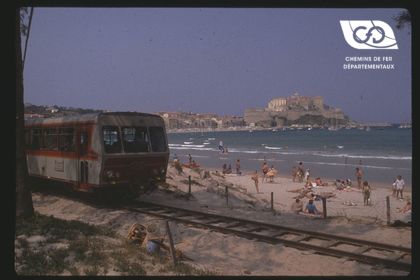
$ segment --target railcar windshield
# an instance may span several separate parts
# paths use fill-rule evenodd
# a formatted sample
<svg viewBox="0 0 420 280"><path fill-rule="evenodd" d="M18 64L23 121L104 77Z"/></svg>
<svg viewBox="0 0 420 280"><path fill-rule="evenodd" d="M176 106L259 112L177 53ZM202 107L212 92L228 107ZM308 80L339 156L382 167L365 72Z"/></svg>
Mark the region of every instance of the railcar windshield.
<svg viewBox="0 0 420 280"><path fill-rule="evenodd" d="M164 128L162 127L129 127L105 126L103 129L103 139L105 151L107 153L128 153L167 152L167 146Z"/></svg>
<svg viewBox="0 0 420 280"><path fill-rule="evenodd" d="M167 149L165 134L163 127L149 127L150 139L151 137L152 151L155 152L165 152Z"/></svg>
<svg viewBox="0 0 420 280"><path fill-rule="evenodd" d="M122 127L122 134L124 151L127 153L145 152L149 152L149 141L146 127Z"/></svg>

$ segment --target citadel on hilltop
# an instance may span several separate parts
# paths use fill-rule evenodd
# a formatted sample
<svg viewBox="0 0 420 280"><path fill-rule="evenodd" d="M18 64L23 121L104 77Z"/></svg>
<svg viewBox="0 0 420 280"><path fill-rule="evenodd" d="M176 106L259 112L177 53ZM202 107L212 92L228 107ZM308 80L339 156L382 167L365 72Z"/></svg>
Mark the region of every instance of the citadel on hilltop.
<svg viewBox="0 0 420 280"><path fill-rule="evenodd" d="M262 127L278 127L294 125L329 126L344 126L350 124L350 119L344 114L340 108L334 108L324 104L323 97L319 96L312 97L302 96L297 93L295 93L288 97L280 97L272 99L268 104L266 108L258 108L246 109L244 115L244 120L247 125Z"/></svg>

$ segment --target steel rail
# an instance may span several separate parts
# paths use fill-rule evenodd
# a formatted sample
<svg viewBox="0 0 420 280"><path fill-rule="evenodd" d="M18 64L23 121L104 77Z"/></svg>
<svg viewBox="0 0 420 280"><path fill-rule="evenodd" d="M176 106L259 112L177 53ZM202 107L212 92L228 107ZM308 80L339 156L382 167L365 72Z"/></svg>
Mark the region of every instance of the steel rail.
<svg viewBox="0 0 420 280"><path fill-rule="evenodd" d="M376 265L380 265L398 270L411 271L411 262L406 261L402 261L404 256L410 256L411 261L411 248L397 246L323 233L304 230L233 217L226 216L182 208L141 201L122 208L128 211L137 212L175 221L203 228L209 228L224 233L232 233L244 237L275 244L279 244L304 250L312 250L317 253L338 257L344 257L365 263ZM365 255L371 250L381 251L389 255L385 257L379 257L371 255ZM339 245L349 245L357 247L354 251L333 248ZM321 245L307 243L311 239L325 240ZM290 239L285 238L286 235L297 235L297 237ZM259 232L264 230L270 232L268 236Z"/></svg>

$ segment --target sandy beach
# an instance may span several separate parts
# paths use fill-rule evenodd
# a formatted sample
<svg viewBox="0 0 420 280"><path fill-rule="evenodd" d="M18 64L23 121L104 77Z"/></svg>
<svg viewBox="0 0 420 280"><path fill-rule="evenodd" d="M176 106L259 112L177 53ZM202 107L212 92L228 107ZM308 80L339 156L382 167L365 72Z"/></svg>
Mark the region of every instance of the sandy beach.
<svg viewBox="0 0 420 280"><path fill-rule="evenodd" d="M208 170L210 177L204 178L205 171L186 168L179 175L173 167L169 167L167 177L167 185L147 195L140 196L140 200L149 201L265 222L316 231L408 247L411 247L411 227L391 227L386 225L386 215L385 202L386 196L390 196L391 214L391 221L411 219L411 214L399 213L399 208L404 206L406 201L395 199L387 188L375 188L372 192L372 206L364 206L361 192L355 188L345 191L337 191L332 185L316 189L314 193L329 193L335 195L327 199L327 219L317 218L291 213L290 206L298 192L293 192L302 188L304 184L294 182L289 178L275 177L274 183L260 182L261 193L257 194L249 174L221 176L213 170ZM220 275L281 275L285 276L304 275L332 276L337 275L406 275L406 272L383 268L379 268L349 260L315 254L279 245L272 245L262 242L252 241L232 235L227 235L209 230L194 228L170 222L176 248L180 250L193 260L189 263L199 268L208 269ZM124 237L133 223L151 223L163 224L162 220L136 213L131 213L121 210L113 210L97 209L69 199L34 193L33 197L35 210L42 214L49 215L68 220L77 220L98 225L106 225ZM192 178L192 199L186 199L185 194L188 190L188 175ZM270 210L271 192L273 192L275 213ZM229 189L229 202L226 206L225 191L226 185ZM322 210L322 202L315 200L316 207ZM345 205L344 202L353 202L353 206ZM157 270L150 275L160 275ZM303 198L304 206L309 199ZM412 195L406 192L407 197Z"/></svg>

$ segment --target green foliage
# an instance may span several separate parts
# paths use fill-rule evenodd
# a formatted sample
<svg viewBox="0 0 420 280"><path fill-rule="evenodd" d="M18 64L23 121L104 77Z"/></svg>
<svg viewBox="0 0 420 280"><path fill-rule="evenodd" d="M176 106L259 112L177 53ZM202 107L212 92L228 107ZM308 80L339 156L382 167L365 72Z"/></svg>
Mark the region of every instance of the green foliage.
<svg viewBox="0 0 420 280"><path fill-rule="evenodd" d="M115 237L115 233L106 227L102 227L90 225L82 222L76 221L68 221L59 219L49 216L42 215L35 213L34 217L29 218L25 219L17 219L16 224L16 235L18 236L23 234L28 235L28 234L37 235L50 235L54 236L58 239L63 238L70 239L74 239L81 234L86 236L97 235L103 235L111 237Z"/></svg>
<svg viewBox="0 0 420 280"><path fill-rule="evenodd" d="M125 275L147 275L147 267L162 265L161 271L168 272L167 274L186 275L213 275L210 271L197 269L189 265L181 263L173 268L168 255L149 255L140 244L134 244L118 236L110 230L99 226L94 226L80 222L62 220L49 216L37 214L33 218L23 219L18 219L16 225L16 232L18 237L15 248L20 252L16 256L16 271L18 275L59 275L65 272L74 275L87 275L91 276L104 275L111 269ZM40 235L44 237L41 242L27 241L25 237ZM46 245L57 242L65 244L67 248L58 247ZM110 244L104 241L110 238L119 242Z"/></svg>

